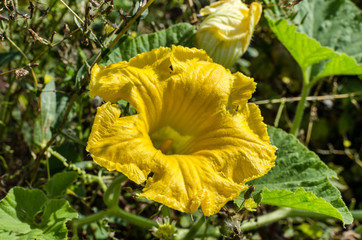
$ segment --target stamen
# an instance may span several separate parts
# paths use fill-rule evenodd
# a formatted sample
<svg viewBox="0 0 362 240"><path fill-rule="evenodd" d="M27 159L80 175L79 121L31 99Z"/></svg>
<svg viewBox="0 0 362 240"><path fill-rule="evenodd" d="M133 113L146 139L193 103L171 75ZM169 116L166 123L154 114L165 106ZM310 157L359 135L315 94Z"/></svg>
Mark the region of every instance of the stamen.
<svg viewBox="0 0 362 240"><path fill-rule="evenodd" d="M173 139L168 139L166 140L161 144L159 148L163 154L167 154L168 152L171 148L173 143Z"/></svg>

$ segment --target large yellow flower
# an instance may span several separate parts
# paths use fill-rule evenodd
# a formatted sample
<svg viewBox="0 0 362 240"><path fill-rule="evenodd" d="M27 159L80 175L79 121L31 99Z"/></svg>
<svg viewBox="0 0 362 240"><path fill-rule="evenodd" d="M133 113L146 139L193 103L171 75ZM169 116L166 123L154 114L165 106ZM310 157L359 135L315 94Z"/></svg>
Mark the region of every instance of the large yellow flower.
<svg viewBox="0 0 362 240"><path fill-rule="evenodd" d="M256 25L261 17L262 11L262 5L254 1L250 6L250 8L239 0L221 0L201 9L200 14L207 17L202 23L196 35L196 46L205 50L209 56L213 58L214 61L221 64L226 67L230 67L244 54L248 47Z"/></svg>
<svg viewBox="0 0 362 240"><path fill-rule="evenodd" d="M147 180L142 196L183 212L193 213L200 205L206 216L217 213L224 204L238 195L247 188L246 182L266 174L274 164L275 156L275 147L271 145L259 109L255 104L247 103L255 89L254 81L240 73L231 74L230 71L212 61L203 50L192 49L179 46L171 48L160 48L139 55L126 62L121 62L104 67L96 65L92 68L90 87L90 97L101 96L107 103L98 108L91 134L88 142L87 149L95 161L109 170L117 170L139 185ZM134 106L137 111L136 115L121 117L119 107L110 103L123 99Z"/></svg>

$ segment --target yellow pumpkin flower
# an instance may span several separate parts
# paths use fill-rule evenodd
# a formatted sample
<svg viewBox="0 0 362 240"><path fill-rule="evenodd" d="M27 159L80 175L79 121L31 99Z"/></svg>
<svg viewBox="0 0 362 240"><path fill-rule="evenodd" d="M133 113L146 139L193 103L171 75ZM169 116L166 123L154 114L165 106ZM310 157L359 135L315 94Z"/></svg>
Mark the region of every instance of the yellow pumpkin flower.
<svg viewBox="0 0 362 240"><path fill-rule="evenodd" d="M239 0L225 0L212 3L211 5L201 9L200 14L203 16L208 16L201 24L196 35L196 43L197 47L205 50L210 57L216 62L228 68L230 67L244 54L248 47L256 25L261 17L262 9L261 3L253 2L250 6L250 8Z"/></svg>
<svg viewBox="0 0 362 240"><path fill-rule="evenodd" d="M202 210L206 216L217 213L225 203L237 196L248 187L246 182L264 175L273 167L275 158L275 147L271 145L259 109L255 104L247 103L255 89L255 84L252 78L247 77L240 73L231 74L230 71L212 61L203 50L175 46L171 49L162 47L139 55L132 59L103 67L95 64L91 72L90 97L100 96L107 102L98 108L86 149L97 163L111 171L115 170L121 172L137 184L146 183L142 196L183 212L192 213L201 205ZM111 104L121 99L128 101L137 111L136 115L120 117L121 112L117 105Z"/></svg>

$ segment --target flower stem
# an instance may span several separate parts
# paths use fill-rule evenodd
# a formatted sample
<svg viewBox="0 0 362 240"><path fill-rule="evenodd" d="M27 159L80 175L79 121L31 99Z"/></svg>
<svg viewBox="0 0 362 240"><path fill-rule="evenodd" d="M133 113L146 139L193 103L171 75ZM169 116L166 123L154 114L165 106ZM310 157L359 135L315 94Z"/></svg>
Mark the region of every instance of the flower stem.
<svg viewBox="0 0 362 240"><path fill-rule="evenodd" d="M205 222L206 217L205 216L201 216L190 229L186 235L183 239L185 240L194 239L195 236L201 227Z"/></svg>

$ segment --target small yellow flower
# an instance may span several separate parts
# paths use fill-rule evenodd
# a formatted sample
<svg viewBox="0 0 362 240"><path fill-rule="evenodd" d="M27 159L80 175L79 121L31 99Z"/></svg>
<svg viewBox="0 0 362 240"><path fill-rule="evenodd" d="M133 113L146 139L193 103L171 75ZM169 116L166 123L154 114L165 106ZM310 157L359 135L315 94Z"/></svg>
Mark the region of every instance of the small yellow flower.
<svg viewBox="0 0 362 240"><path fill-rule="evenodd" d="M51 75L47 74L44 76L44 83L47 84L50 82L51 82L51 81L53 78Z"/></svg>
<svg viewBox="0 0 362 240"><path fill-rule="evenodd" d="M244 205L245 209L249 211L256 211L257 205L257 203L255 202L253 198L249 198L245 200Z"/></svg>
<svg viewBox="0 0 362 240"><path fill-rule="evenodd" d="M91 72L90 97L100 96L107 102L97 109L97 113L88 142L87 150L96 162L111 171L116 170L123 173L130 179L138 184L147 181L142 196L183 212L194 213L200 205L205 216L217 213L224 204L238 195L247 188L246 182L264 175L274 166L275 154L275 147L271 145L259 109L255 104L247 103L255 89L255 84L252 78L247 77L240 73L231 74L230 71L212 61L203 50L175 46L171 49L162 47L139 55L126 62L121 62L104 67L95 64ZM128 101L137 111L136 115L120 117L121 112L119 108L111 103L121 99Z"/></svg>
<svg viewBox="0 0 362 240"><path fill-rule="evenodd" d="M210 57L216 62L221 64L226 67L230 67L244 54L248 47L256 25L260 18L262 11L262 7L260 3L255 2L250 5L250 8L239 0L225 0L212 3L211 5L201 9L200 14L203 16L208 16L202 23L196 35L196 43L197 47L205 50Z"/></svg>

